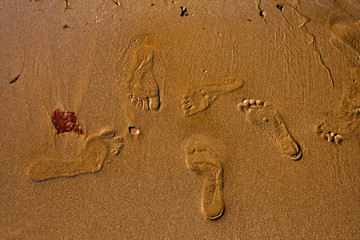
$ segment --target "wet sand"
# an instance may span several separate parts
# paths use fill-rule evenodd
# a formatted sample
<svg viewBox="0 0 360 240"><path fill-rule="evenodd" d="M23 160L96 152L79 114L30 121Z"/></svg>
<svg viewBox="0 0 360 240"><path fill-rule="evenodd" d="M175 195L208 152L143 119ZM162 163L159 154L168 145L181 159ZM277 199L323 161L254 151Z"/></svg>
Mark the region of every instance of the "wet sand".
<svg viewBox="0 0 360 240"><path fill-rule="evenodd" d="M359 3L345 0L341 1L245 1L234 3L195 1L91 1L5 1L0 9L1 49L0 122L2 127L0 138L0 239L221 239L357 239L360 233L360 197L359 126L360 118Z"/></svg>

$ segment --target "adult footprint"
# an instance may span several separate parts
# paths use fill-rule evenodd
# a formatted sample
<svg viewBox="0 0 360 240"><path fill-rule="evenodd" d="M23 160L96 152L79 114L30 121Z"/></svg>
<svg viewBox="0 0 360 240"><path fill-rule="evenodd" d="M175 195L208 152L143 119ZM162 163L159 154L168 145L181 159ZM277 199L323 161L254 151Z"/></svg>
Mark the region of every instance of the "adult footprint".
<svg viewBox="0 0 360 240"><path fill-rule="evenodd" d="M56 159L38 159L29 167L28 174L31 179L35 181L44 181L50 179L61 177L70 177L80 175L78 174L93 173L98 172L102 167L105 159L107 158L109 150L108 143L104 140L112 138L115 134L115 130L109 129L108 130L104 130L98 135L87 138L82 149L80 153L74 160L66 162Z"/></svg>
<svg viewBox="0 0 360 240"><path fill-rule="evenodd" d="M238 105L238 108L243 111L246 115L246 119L262 129L268 133L275 143L282 151L285 154L294 160L299 160L302 156L302 151L300 147L290 134L287 129L277 110L270 107L267 103L260 100L246 99Z"/></svg>
<svg viewBox="0 0 360 240"><path fill-rule="evenodd" d="M223 197L223 168L217 157L214 153L208 146L203 143L199 141L190 141L186 143L185 151L186 153L186 163L188 168L200 174L204 177L204 186L202 196L202 210L204 215L211 220L214 220L222 216L225 207Z"/></svg>
<svg viewBox="0 0 360 240"><path fill-rule="evenodd" d="M205 85L200 85L192 87L188 90L188 93L183 96L182 101L182 106L185 116L188 117L192 116L196 114L209 108L214 101L220 96L224 94L235 90L243 86L244 82L241 78L232 77L224 80L218 83L209 84Z"/></svg>
<svg viewBox="0 0 360 240"><path fill-rule="evenodd" d="M155 78L153 69L154 61L154 52L152 48L149 44L149 36L145 34L141 34L133 37L130 41L128 47L124 52L121 64L121 74L125 81L128 93L128 97L132 104L142 109L149 109L155 111L159 109L160 105L159 92L159 88Z"/></svg>

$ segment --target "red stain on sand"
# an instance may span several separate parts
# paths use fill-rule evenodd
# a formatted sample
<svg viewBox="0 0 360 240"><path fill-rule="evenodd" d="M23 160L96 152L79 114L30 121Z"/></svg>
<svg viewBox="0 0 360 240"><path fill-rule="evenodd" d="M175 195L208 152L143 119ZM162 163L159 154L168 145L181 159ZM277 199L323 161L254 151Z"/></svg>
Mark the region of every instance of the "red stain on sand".
<svg viewBox="0 0 360 240"><path fill-rule="evenodd" d="M61 110L57 109L53 112L51 119L52 119L52 123L57 131L57 134L59 134L67 132L73 132L79 134L84 134L83 130L81 129L79 124L77 124L77 116L75 112L59 111Z"/></svg>

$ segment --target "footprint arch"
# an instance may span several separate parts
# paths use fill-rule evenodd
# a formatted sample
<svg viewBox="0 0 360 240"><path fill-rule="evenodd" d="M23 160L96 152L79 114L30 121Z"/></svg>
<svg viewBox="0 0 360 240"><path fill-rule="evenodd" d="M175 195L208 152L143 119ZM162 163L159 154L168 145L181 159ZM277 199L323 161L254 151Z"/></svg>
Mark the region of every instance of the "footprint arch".
<svg viewBox="0 0 360 240"><path fill-rule="evenodd" d="M204 184L202 194L202 211L205 217L211 220L219 219L223 214L225 207L223 196L223 167L218 158L211 148L204 143L200 141L188 141L185 146L186 160L186 164L189 169L193 171L202 176L204 180Z"/></svg>
<svg viewBox="0 0 360 240"><path fill-rule="evenodd" d="M83 146L79 154L75 156L74 160L66 161L62 161L62 159L51 158L44 158L36 159L30 166L27 172L28 176L34 181L40 182L51 179L55 178L64 177L71 177L76 176L81 174L92 173L98 172L102 167L105 160L108 156L109 152L109 145L106 140L111 138L115 135L115 131L111 129L107 130L103 130L100 134L93 136L88 137L85 141Z"/></svg>
<svg viewBox="0 0 360 240"><path fill-rule="evenodd" d="M189 89L187 93L183 96L182 101L182 107L185 117L189 117L199 113L208 109L218 97L242 87L244 82L241 78L237 77L231 77L221 81L217 83L214 83L194 86Z"/></svg>
<svg viewBox="0 0 360 240"><path fill-rule="evenodd" d="M250 122L259 127L269 135L272 139L276 146L278 146L283 153L293 160L299 160L302 156L302 151L299 144L296 142L289 132L285 124L277 110L273 108L266 102L261 100L249 99L245 99L242 103L238 104L238 109L245 113L246 119Z"/></svg>
<svg viewBox="0 0 360 240"><path fill-rule="evenodd" d="M127 48L123 54L119 64L119 69L121 77L125 84L128 99L132 104L140 109L158 111L160 106L160 100L159 87L154 72L154 60L155 56L153 47L150 40L150 35L146 34L139 34L131 38Z"/></svg>

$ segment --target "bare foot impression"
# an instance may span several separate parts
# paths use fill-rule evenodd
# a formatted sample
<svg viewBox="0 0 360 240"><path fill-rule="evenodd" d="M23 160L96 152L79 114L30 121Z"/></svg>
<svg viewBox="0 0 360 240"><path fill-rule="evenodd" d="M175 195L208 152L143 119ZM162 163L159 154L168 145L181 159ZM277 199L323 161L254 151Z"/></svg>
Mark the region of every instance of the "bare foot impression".
<svg viewBox="0 0 360 240"><path fill-rule="evenodd" d="M317 133L321 136L321 138L331 143L339 144L342 142L343 138L343 136L337 133L333 132L332 132L331 128L329 129L327 125L328 124L322 123L318 125L316 129Z"/></svg>
<svg viewBox="0 0 360 240"><path fill-rule="evenodd" d="M182 101L182 106L185 116L188 117L192 116L196 114L209 108L214 101L219 97L224 94L228 93L242 87L244 83L243 79L233 77L224 80L218 83L202 85L195 86L190 88L187 94L183 96Z"/></svg>
<svg viewBox="0 0 360 240"><path fill-rule="evenodd" d="M112 152L114 155L118 155L120 152L124 145L124 138L122 137L116 137L114 140L114 141L116 145L114 149L113 148Z"/></svg>
<svg viewBox="0 0 360 240"><path fill-rule="evenodd" d="M131 103L141 109L149 109L157 112L160 106L159 89L158 85L156 81L153 69L154 61L154 52L148 41L149 36L145 34L141 34L133 37L130 41L128 47L125 51L121 60L120 71L121 76L124 80L128 91L127 95Z"/></svg>
<svg viewBox="0 0 360 240"><path fill-rule="evenodd" d="M337 110L326 114L326 118L323 122L316 126L316 131L319 136L330 143L339 144L349 137L351 135L358 132L358 127L360 123L360 112L359 110L352 112L345 112L339 109Z"/></svg>
<svg viewBox="0 0 360 240"><path fill-rule="evenodd" d="M203 213L208 219L213 220L217 219L222 216L225 207L223 197L223 169L222 165L218 160L216 154L208 146L203 143L199 141L190 141L186 143L185 151L186 153L186 163L188 168L203 176L204 178L204 186L202 196L202 209Z"/></svg>
<svg viewBox="0 0 360 240"><path fill-rule="evenodd" d="M112 129L105 129L97 135L88 137L85 141L80 153L76 156L74 160L68 161L61 161L61 159L48 159L44 158L42 159L38 159L32 164L28 170L28 174L31 179L38 182L60 177L69 177L76 176L80 174L93 173L98 172L102 168L104 161L108 156L109 150L109 146L106 140L114 137L116 132Z"/></svg>
<svg viewBox="0 0 360 240"><path fill-rule="evenodd" d="M323 122L316 126L316 131L321 138L331 143L339 144L350 135L358 132L358 127L360 123L360 98L359 89L358 83L355 82L351 87L350 93L344 94L343 98L338 108L338 109L326 114L326 118Z"/></svg>
<svg viewBox="0 0 360 240"><path fill-rule="evenodd" d="M286 127L277 110L268 105L268 103L261 100L246 99L238 105L238 108L244 112L248 121L259 127L268 133L273 140L276 145L280 148L282 152L288 156L293 160L299 160L302 156L302 151L299 145L293 138L288 131Z"/></svg>

